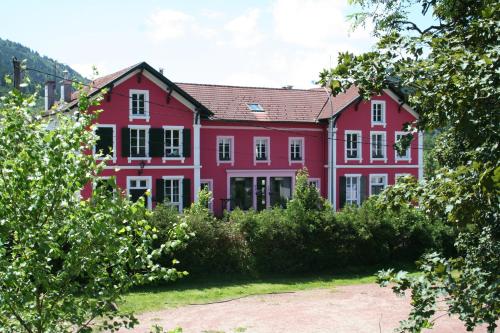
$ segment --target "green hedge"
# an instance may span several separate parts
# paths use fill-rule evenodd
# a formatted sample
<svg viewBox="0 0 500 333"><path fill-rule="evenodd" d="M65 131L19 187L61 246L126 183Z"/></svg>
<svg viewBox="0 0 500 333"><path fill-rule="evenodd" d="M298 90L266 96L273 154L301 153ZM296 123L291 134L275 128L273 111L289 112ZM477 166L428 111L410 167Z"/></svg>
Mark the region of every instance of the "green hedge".
<svg viewBox="0 0 500 333"><path fill-rule="evenodd" d="M313 186L308 185L306 171L298 173L293 199L289 201L285 209L275 208L257 212L252 210L244 212L238 209L226 214L223 219L217 219L206 209L209 193L200 192L200 201L194 204L180 216L162 205L153 212L152 221L159 231L159 243L167 242L173 225L181 225L188 236L182 247L173 254L180 262L179 267L195 275L205 275L233 273L251 273L255 274L315 272L364 265L380 265L406 261L415 261L425 252L431 250L449 252L453 247L454 236L451 228L439 221L432 221L416 208L409 208L395 212L379 208L375 197L365 201L361 207L347 207L335 213ZM173 257L165 257L161 260L171 261Z"/></svg>

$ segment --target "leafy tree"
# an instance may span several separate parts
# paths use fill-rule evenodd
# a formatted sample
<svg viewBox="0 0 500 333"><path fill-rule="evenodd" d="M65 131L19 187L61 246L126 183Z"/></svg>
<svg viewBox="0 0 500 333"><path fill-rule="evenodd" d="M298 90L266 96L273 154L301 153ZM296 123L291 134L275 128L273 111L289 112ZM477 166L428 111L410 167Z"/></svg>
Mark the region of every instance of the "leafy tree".
<svg viewBox="0 0 500 333"><path fill-rule="evenodd" d="M166 247L151 249L156 231L148 224L143 203L131 204L115 187L113 195L107 186L98 186L91 199L81 200L78 192L87 184L94 183L105 164L96 162L95 157L87 153L97 139L90 128L98 113L87 111L90 106L98 103L99 99L89 100L84 90L80 90L80 98L77 112L57 115L56 128L48 129L50 121L34 108L36 95L26 96L15 90L0 98L0 328L1 332L89 332L93 329L115 330L121 327L131 327L137 322L132 314L121 314L113 304L131 286L158 279L175 279L178 275L175 269L155 265L154 260Z"/></svg>
<svg viewBox="0 0 500 333"><path fill-rule="evenodd" d="M500 311L499 288L500 265L499 222L500 173L499 162L500 122L499 41L500 3L496 0L350 0L362 9L353 16L355 24L364 24L371 20L374 25L374 34L379 38L374 51L359 55L340 53L337 67L322 72L319 80L336 94L355 84L366 99L390 86L406 94L407 100L421 116L416 123L406 125L414 130L440 131L434 154L441 167L434 176L422 183L408 182L396 185L379 198L382 204L392 209L418 202L424 211L453 225L460 232L455 245L458 255L452 259L436 253L425 256L419 265L424 275L410 278L405 272L396 273L391 270L381 273L380 277L383 285L391 281L396 283L395 291L412 290L412 310L408 319L401 323L400 331L417 332L432 326L438 302L445 301L448 314L457 314L469 330L485 322L489 332L494 332ZM423 16L432 16L435 23L427 27L420 27L411 20L411 8L420 7Z"/></svg>

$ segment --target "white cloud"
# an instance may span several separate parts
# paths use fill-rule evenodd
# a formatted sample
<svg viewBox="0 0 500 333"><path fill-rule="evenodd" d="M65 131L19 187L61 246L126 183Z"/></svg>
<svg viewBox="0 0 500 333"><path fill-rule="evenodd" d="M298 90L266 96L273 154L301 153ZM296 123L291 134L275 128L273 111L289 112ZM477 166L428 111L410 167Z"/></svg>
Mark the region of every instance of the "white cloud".
<svg viewBox="0 0 500 333"><path fill-rule="evenodd" d="M184 36L195 21L194 17L183 12L169 9L164 9L151 14L147 21L147 25L149 29L148 34L153 41L159 42L171 39L176 39Z"/></svg>
<svg viewBox="0 0 500 333"><path fill-rule="evenodd" d="M256 9L252 9L246 13L233 19L227 23L223 28L230 33L232 37L232 44L237 47L242 48L247 48L252 47L260 43L263 36L258 27L258 23L260 16L260 10Z"/></svg>

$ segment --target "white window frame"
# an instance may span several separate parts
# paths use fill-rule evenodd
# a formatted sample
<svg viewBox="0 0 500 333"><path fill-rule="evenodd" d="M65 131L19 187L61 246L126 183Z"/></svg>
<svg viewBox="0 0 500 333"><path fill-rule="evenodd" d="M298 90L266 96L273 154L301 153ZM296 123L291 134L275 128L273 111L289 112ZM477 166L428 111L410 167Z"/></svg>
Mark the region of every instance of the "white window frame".
<svg viewBox="0 0 500 333"><path fill-rule="evenodd" d="M385 190L386 187L387 189L388 183L388 174L370 174L369 177L369 194L371 197L372 193L372 186L375 185L383 185ZM384 180L383 184L375 184L374 185L373 180L376 177L383 177Z"/></svg>
<svg viewBox="0 0 500 333"><path fill-rule="evenodd" d="M254 165L258 163L266 163L269 165L271 164L270 147L270 137L254 137L253 139ZM266 142L266 160L257 160L257 142L260 140L265 140Z"/></svg>
<svg viewBox="0 0 500 333"><path fill-rule="evenodd" d="M163 155L162 162L164 163L167 161L171 161L175 160L180 161L184 164L185 158L183 155L183 136L184 126L162 126L164 132L163 153L164 157ZM166 147L167 149L166 142L167 138L166 133L167 130L178 130L179 132L179 150L180 156L178 157L166 157Z"/></svg>
<svg viewBox="0 0 500 333"><path fill-rule="evenodd" d="M149 106L149 90L130 89L129 92L129 121L131 121L135 119L145 119L148 123L150 119ZM144 115L134 115L132 112L132 104L133 100L132 98L133 94L143 94L144 96Z"/></svg>
<svg viewBox="0 0 500 333"><path fill-rule="evenodd" d="M208 205L209 210L213 212L214 190L213 192L213 179L201 179L200 182L200 191L202 188L204 183L207 184L208 184L208 189L212 194L212 196Z"/></svg>
<svg viewBox="0 0 500 333"><path fill-rule="evenodd" d="M304 145L305 140L304 137L289 137L288 140L288 155L289 165L293 165L291 164L296 163L304 164L305 162L305 143ZM292 160L291 146L294 141L299 141L300 143L300 149L301 159L299 160Z"/></svg>
<svg viewBox="0 0 500 333"><path fill-rule="evenodd" d="M346 130L344 133L344 143L345 141L344 148L344 154L345 162L350 161L357 161L362 162L362 131L358 130ZM347 153L348 151L348 135L350 135L351 134L356 134L358 138L357 142L358 146L357 148L358 152L358 157L356 158L349 158Z"/></svg>
<svg viewBox="0 0 500 333"><path fill-rule="evenodd" d="M396 149L394 150L395 156L395 162L402 161L410 162L411 164L411 144L410 142L410 146L408 146L406 150L407 154L406 153L407 156L402 157L398 156L398 153ZM400 140L398 140L398 135L403 136L410 134L410 133L402 131L396 131L395 134L394 138L394 142L396 143Z"/></svg>
<svg viewBox="0 0 500 333"><path fill-rule="evenodd" d="M319 193L321 193L321 179L319 178L308 178L308 183L309 185L314 184Z"/></svg>
<svg viewBox="0 0 500 333"><path fill-rule="evenodd" d="M348 179L355 178L357 179L357 192L356 205L359 206L361 202L361 174L344 174L344 176L346 180L346 190L345 205L352 204L354 203L352 202L348 202L347 193L347 187Z"/></svg>
<svg viewBox="0 0 500 333"><path fill-rule="evenodd" d="M377 126L381 126L386 127L386 102L381 100L372 100L371 103L371 110L370 114L371 120L371 127ZM374 106L377 105L381 105L381 121L374 121L374 110L375 112Z"/></svg>
<svg viewBox="0 0 500 333"><path fill-rule="evenodd" d="M234 136L217 136L216 139L216 158L217 166L224 163L231 164L231 166L234 166ZM219 144L221 140L227 140L225 139L229 140L229 144L230 146L229 148L230 160L220 160L219 157Z"/></svg>
<svg viewBox="0 0 500 333"><path fill-rule="evenodd" d="M145 138L145 157L133 157L129 156L128 158L128 162L139 160L144 160L148 162L149 163L151 162L151 158L149 152L149 133L150 125L128 125L129 130L135 129L136 130L144 130L146 131ZM132 136L130 133L129 144L129 155L133 155L131 153L132 146L131 144Z"/></svg>
<svg viewBox="0 0 500 333"><path fill-rule="evenodd" d="M92 183L92 190L93 192L96 188L96 184L97 186L96 180L104 180L113 179L116 187L117 182L116 177L117 176L98 176ZM115 191L113 191L113 194L115 194Z"/></svg>
<svg viewBox="0 0 500 333"><path fill-rule="evenodd" d="M137 181L146 180L146 186L148 192L149 190L149 194L147 197L147 208L150 209L152 208L152 194L151 196L152 190L152 176L127 176L126 179L126 189L127 198L131 197L130 196L130 181L135 180Z"/></svg>
<svg viewBox="0 0 500 333"><path fill-rule="evenodd" d="M394 177L395 177L394 180L394 184L396 184L399 178L409 176L414 176L410 173L396 173Z"/></svg>
<svg viewBox="0 0 500 333"><path fill-rule="evenodd" d="M179 210L179 213L182 213L184 207L183 206L183 182L184 176L163 176L162 178L164 182L163 183L163 196L165 201L167 198L166 188L166 184L165 181L168 180L178 180L179 182L179 201L178 205L177 203L171 206L177 206Z"/></svg>
<svg viewBox="0 0 500 333"><path fill-rule="evenodd" d="M113 152L112 159L113 163L116 163L117 156L116 153L116 140L117 142L116 133L116 125L114 124L96 124L95 128L94 129L94 134L95 134L97 129L101 127L104 128L112 128L113 130ZM98 160L102 160L102 157L98 157L96 156L97 154L96 147L94 144L93 149L93 155L97 157L95 158Z"/></svg>
<svg viewBox="0 0 500 333"><path fill-rule="evenodd" d="M387 133L384 131L370 131L370 162L377 161L384 161L384 163L387 163ZM381 146L382 144L383 157L381 158L374 158L373 155L373 136L375 135L381 135L383 136Z"/></svg>

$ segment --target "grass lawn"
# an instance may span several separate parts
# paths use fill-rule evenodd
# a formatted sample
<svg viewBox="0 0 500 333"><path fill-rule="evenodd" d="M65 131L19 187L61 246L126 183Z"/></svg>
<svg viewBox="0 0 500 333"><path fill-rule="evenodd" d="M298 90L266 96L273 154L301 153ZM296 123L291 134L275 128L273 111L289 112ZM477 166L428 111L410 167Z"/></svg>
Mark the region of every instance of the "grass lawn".
<svg viewBox="0 0 500 333"><path fill-rule="evenodd" d="M277 277L259 278L225 277L201 279L185 279L166 286L141 288L124 295L123 299L118 305L121 311L126 312L132 311L138 313L191 304L200 304L226 300L260 294L290 292L310 289L331 288L338 286L368 283L375 283L377 269L369 270L365 269L361 272L338 274L327 274L308 276Z"/></svg>

